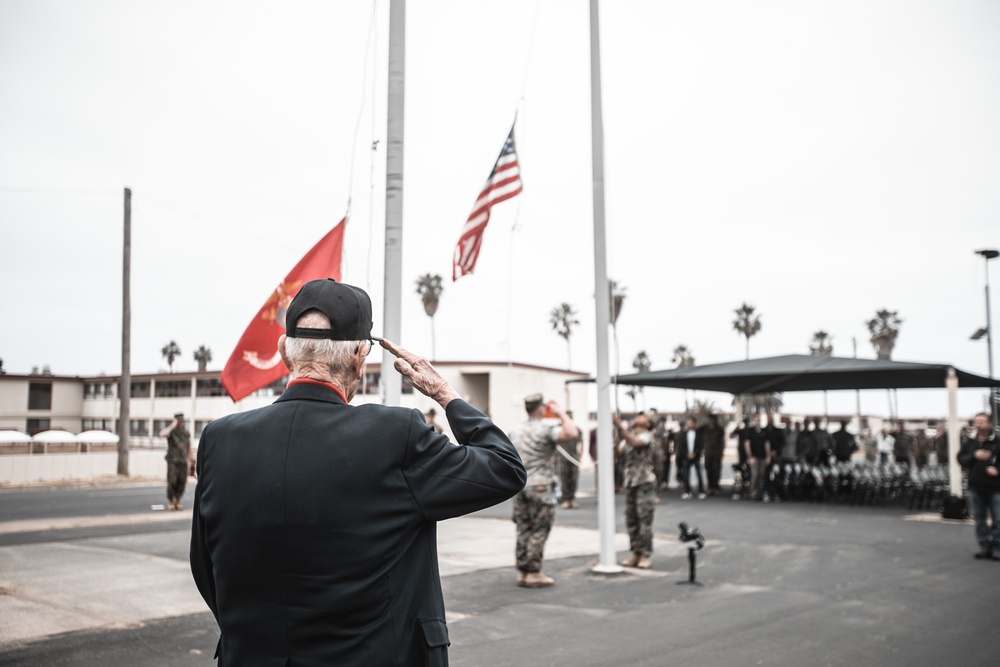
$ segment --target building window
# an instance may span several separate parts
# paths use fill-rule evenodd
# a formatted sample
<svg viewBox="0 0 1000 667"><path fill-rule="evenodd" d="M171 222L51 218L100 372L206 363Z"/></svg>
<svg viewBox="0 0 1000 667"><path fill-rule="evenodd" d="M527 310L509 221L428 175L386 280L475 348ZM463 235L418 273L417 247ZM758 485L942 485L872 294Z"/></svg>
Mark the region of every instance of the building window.
<svg viewBox="0 0 1000 667"><path fill-rule="evenodd" d="M130 436L149 436L149 422L145 420L130 420Z"/></svg>
<svg viewBox="0 0 1000 667"><path fill-rule="evenodd" d="M28 410L51 410L52 400L52 387L51 383L29 383Z"/></svg>
<svg viewBox="0 0 1000 667"><path fill-rule="evenodd" d="M361 386L358 392L367 395L375 395L379 393L380 372L366 372Z"/></svg>
<svg viewBox="0 0 1000 667"><path fill-rule="evenodd" d="M92 430L105 431L113 433L115 432L113 425L113 420L109 419L82 419L82 425L84 431Z"/></svg>
<svg viewBox="0 0 1000 667"><path fill-rule="evenodd" d="M197 379L196 395L200 397L217 397L227 395L220 379Z"/></svg>
<svg viewBox="0 0 1000 667"><path fill-rule="evenodd" d="M27 419L27 434L33 436L40 432L45 431L50 429L50 419Z"/></svg>
<svg viewBox="0 0 1000 667"><path fill-rule="evenodd" d="M130 387L130 396L133 398L150 398L151 386L150 382L138 382L136 383L132 383Z"/></svg>
<svg viewBox="0 0 1000 667"><path fill-rule="evenodd" d="M156 381L155 397L189 397L191 394L191 384L190 380L185 380L181 381Z"/></svg>
<svg viewBox="0 0 1000 667"><path fill-rule="evenodd" d="M115 383L104 383L102 386L102 390L101 396L108 398L113 398L115 395Z"/></svg>

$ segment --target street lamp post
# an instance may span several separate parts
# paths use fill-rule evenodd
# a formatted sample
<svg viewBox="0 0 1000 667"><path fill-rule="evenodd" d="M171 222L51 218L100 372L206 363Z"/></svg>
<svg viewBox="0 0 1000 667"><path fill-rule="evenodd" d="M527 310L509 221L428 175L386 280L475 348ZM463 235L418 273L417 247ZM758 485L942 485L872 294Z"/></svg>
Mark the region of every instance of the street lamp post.
<svg viewBox="0 0 1000 667"><path fill-rule="evenodd" d="M978 330L972 335L971 340L979 340L985 334L987 342L989 378L993 380L993 355L989 275L989 261L1000 256L1000 252L996 249L981 249L974 252L984 257L986 267L985 293L987 322L986 327ZM995 428L998 424L996 388L990 387L990 411Z"/></svg>

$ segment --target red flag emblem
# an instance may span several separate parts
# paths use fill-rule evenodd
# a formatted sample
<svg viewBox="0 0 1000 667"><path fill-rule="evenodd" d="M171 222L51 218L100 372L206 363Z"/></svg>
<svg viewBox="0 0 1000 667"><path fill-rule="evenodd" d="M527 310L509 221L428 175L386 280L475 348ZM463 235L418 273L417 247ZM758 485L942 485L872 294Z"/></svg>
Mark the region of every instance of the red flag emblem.
<svg viewBox="0 0 1000 667"><path fill-rule="evenodd" d="M345 217L304 256L267 299L255 317L247 327L221 373L221 381L231 399L235 402L257 390L274 382L288 373L277 349L277 341L285 331L285 312L292 299L306 281L330 277L340 282Z"/></svg>

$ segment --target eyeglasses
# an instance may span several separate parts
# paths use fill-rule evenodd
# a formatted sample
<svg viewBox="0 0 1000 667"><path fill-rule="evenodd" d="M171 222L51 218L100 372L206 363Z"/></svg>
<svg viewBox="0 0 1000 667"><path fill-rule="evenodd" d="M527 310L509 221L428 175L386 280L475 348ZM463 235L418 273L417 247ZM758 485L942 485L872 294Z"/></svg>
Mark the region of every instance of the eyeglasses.
<svg viewBox="0 0 1000 667"><path fill-rule="evenodd" d="M369 356L375 344L376 340L382 340L375 338L367 338L366 341L368 346L365 356ZM355 355L359 352L361 348L361 344L355 348Z"/></svg>

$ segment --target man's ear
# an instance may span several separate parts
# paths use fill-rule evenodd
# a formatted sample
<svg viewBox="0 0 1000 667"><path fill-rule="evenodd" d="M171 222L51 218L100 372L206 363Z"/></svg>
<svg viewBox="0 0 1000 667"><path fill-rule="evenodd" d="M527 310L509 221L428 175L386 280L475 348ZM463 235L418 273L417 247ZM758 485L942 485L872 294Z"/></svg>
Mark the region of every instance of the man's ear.
<svg viewBox="0 0 1000 667"><path fill-rule="evenodd" d="M289 362L286 351L286 335L282 334L279 338L277 344L278 350L284 364L289 371L290 372L294 372L292 366Z"/></svg>
<svg viewBox="0 0 1000 667"><path fill-rule="evenodd" d="M363 377L365 363L367 355L362 348L365 348L363 343L356 356L357 368L357 378L360 382Z"/></svg>

